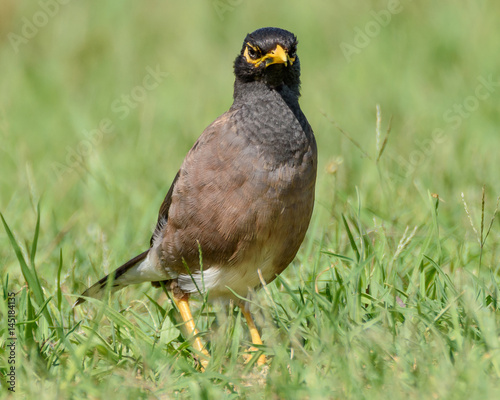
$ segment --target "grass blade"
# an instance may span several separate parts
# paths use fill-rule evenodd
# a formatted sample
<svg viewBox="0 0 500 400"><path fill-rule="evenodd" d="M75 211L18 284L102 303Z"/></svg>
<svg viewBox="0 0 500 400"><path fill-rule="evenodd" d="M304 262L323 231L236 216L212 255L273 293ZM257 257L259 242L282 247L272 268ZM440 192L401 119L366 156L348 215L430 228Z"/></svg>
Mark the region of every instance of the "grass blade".
<svg viewBox="0 0 500 400"><path fill-rule="evenodd" d="M35 264L35 257L37 249L40 225L40 202L38 202L37 207L37 218L34 235L32 244L31 249L30 257L31 265L34 270Z"/></svg>
<svg viewBox="0 0 500 400"><path fill-rule="evenodd" d="M60 249L60 256L58 269L57 274L57 302L58 310L61 311L62 300L61 281L61 274L63 262L62 249Z"/></svg>
<svg viewBox="0 0 500 400"><path fill-rule="evenodd" d="M20 247L17 242L4 217L2 213L0 213L0 217L2 220L5 230L10 241L11 245L14 250L20 266L21 267L21 271L28 285L29 289L33 292L36 301L39 306L45 302L43 291L35 271L32 272L26 262L23 255ZM48 325L53 327L53 322L48 309L44 309L44 315L47 320ZM35 231L35 238L38 239L38 228ZM37 224L37 228L40 226ZM34 270L34 264L32 269Z"/></svg>
<svg viewBox="0 0 500 400"><path fill-rule="evenodd" d="M345 218L344 214L342 214L342 218L348 237L351 247L355 253L356 257L356 259L359 263L360 258L360 254L357 246L348 224Z"/></svg>
<svg viewBox="0 0 500 400"><path fill-rule="evenodd" d="M35 283L34 278L25 260L20 247L14 237L13 234L4 218L3 214L0 212L0 216L2 220L5 230L10 241L11 245L15 252L17 258L20 265L22 274L23 274L24 278L30 287L34 288L36 286ZM41 300L40 304L44 302Z"/></svg>

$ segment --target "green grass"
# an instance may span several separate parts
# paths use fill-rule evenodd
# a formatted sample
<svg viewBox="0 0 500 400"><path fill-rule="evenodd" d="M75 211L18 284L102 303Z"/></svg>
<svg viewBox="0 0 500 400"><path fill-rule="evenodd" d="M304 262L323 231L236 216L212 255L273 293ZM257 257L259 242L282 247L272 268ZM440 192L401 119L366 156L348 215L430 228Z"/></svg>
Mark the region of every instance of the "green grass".
<svg viewBox="0 0 500 400"><path fill-rule="evenodd" d="M0 5L0 208L3 223L0 229L0 320L0 398L7 398L9 293L15 293L16 343L16 395L20 398L170 398L495 399L500 398L500 261L500 218L496 215L500 190L498 172L500 81L497 37L499 4L482 1L401 2L401 9L348 63L340 44L353 44L357 34L374 25L375 15L388 7L384 1L325 3L317 0L301 4L271 2L209 1L187 6L162 2L71 2L61 6L38 32L14 51L9 33L21 34L25 21L34 19L40 4L5 0ZM177 314L163 291L144 285L127 288L104 302L93 302L73 310L70 306L85 287L147 247L160 204L184 156L205 126L231 106L232 64L245 34L268 24L287 28L298 35L303 77L301 105L315 131L319 147L319 170L315 210L309 232L294 263L274 282L255 295L252 306L271 363L265 372L243 363L242 356L250 340L238 309L195 303L197 324L213 358L206 372L200 374L193 351L184 338ZM153 68L165 73L144 96L139 87ZM135 93L135 102L125 108L123 97ZM94 131L105 124L106 133Z"/></svg>

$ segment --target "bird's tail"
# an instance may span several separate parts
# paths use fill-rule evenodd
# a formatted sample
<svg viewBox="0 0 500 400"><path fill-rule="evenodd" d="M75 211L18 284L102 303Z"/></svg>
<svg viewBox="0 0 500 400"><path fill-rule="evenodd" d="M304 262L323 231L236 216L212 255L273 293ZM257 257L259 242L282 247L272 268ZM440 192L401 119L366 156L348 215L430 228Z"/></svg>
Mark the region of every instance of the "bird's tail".
<svg viewBox="0 0 500 400"><path fill-rule="evenodd" d="M149 250L147 250L127 262L108 275L103 278L83 292L81 296L90 297L99 299L103 297L109 280L113 279L111 291L115 292L131 284L147 282L167 280L169 278L163 270L159 270L151 263L149 255ZM79 297L72 307L75 307L85 302L85 298Z"/></svg>

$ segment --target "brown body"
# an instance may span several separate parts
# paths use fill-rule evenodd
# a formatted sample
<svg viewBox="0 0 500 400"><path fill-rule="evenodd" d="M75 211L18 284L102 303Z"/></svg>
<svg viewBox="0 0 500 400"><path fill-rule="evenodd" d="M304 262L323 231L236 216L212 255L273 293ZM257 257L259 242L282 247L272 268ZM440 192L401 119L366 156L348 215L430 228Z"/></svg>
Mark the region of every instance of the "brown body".
<svg viewBox="0 0 500 400"><path fill-rule="evenodd" d="M259 285L258 268L266 282L270 282L288 266L295 256L307 230L314 203L314 186L316 171L316 147L311 131L309 136L310 144L293 149L293 158L285 161L266 153L270 150L251 142L246 135L238 134L238 114L242 111L237 109L224 114L206 129L186 157L174 184L167 215L167 220L154 240L150 257L152 262L165 270L168 276L179 280L179 286L185 292L194 292L202 288L208 289L209 297L231 297L233 291L245 297L248 290ZM292 143L277 151L286 152L299 143ZM200 277L200 255L202 262L204 279ZM297 120L295 129L302 129ZM188 265L190 274L185 270Z"/></svg>

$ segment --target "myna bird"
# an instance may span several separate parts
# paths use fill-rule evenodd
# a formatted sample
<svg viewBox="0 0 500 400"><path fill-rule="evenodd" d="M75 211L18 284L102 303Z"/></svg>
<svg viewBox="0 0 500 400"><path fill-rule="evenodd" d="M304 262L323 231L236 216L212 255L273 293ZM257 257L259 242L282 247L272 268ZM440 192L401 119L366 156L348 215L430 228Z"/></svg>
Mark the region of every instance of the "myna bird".
<svg viewBox="0 0 500 400"><path fill-rule="evenodd" d="M248 324L253 344L263 344L247 305L233 294L246 298L250 291L276 278L293 260L305 236L313 209L317 164L317 149L313 132L298 103L300 92L300 63L297 54L297 39L291 32L277 28L262 28L246 36L242 49L234 63L234 101L230 109L207 127L186 156L160 208L157 224L148 249L123 265L85 291L74 305L83 304L85 296L99 298L105 291L108 280L112 280L112 290L119 290L130 284L149 282L158 287L162 281L171 292L196 351L201 353L203 367L207 365L209 357L199 338L188 302L190 293L203 292L209 299L222 298L235 300L240 306ZM265 358L262 354L256 363L265 364Z"/></svg>

